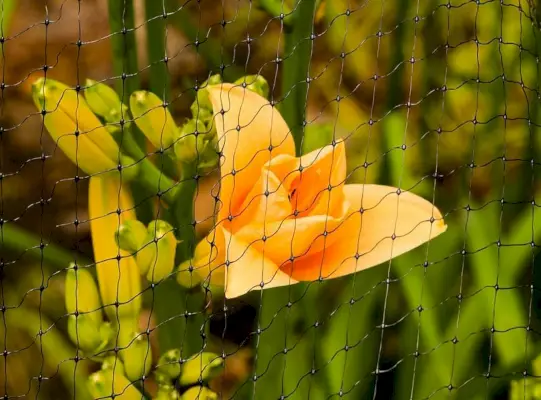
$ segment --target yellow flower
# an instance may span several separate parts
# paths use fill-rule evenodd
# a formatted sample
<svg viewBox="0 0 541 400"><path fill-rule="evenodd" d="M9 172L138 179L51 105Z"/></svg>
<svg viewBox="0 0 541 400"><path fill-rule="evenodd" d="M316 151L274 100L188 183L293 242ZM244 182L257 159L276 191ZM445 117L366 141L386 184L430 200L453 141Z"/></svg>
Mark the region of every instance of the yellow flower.
<svg viewBox="0 0 541 400"><path fill-rule="evenodd" d="M223 155L220 185L220 207L215 228L197 245L192 263L197 271L212 283L225 285L225 296L230 298L239 296L251 290L292 284L302 281L336 278L375 266L412 249L443 233L446 229L441 213L434 205L418 196L392 187L369 184L346 184L346 154L343 140L295 158L295 145L287 125L279 113L267 100L255 93L238 86L224 84L208 87L209 97L213 106L220 149Z"/></svg>
<svg viewBox="0 0 541 400"><path fill-rule="evenodd" d="M119 248L115 238L121 224L128 220L136 219L134 205L126 183L117 176L109 174L102 176L95 176L90 179L89 190L89 214L93 248L102 303L110 320L116 323L118 317L137 317L141 308L141 286L139 270L133 256L128 252Z"/></svg>

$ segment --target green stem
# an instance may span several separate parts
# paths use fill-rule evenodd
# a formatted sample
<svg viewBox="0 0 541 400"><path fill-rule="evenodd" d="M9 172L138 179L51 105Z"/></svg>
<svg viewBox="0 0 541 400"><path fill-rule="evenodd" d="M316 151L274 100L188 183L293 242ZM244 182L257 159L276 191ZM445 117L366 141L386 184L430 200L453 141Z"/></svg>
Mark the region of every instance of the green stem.
<svg viewBox="0 0 541 400"><path fill-rule="evenodd" d="M147 46L148 60L150 67L150 90L158 95L165 100L169 100L168 88L168 77L167 64L163 61L166 54L165 41L166 27L165 20L162 16L165 10L164 1L156 0L145 0L145 11L147 22L146 26L147 32Z"/></svg>
<svg viewBox="0 0 541 400"><path fill-rule="evenodd" d="M42 261L51 265L66 269L70 263L76 260L82 265L90 265L91 262L80 256L66 249L59 247L52 243L47 243L43 249L39 249L42 238L34 234L29 232L13 223L4 223L0 229L2 237L0 247L2 250L6 249L15 252L23 253L37 261Z"/></svg>
<svg viewBox="0 0 541 400"><path fill-rule="evenodd" d="M313 32L313 24L317 0L299 0L292 16L296 22L292 27L285 30L285 43L282 73L282 93L283 99L279 107L281 113L291 130L295 143L298 156L302 152L303 123L305 116L307 92L308 88L307 79L309 74L312 49L312 41L310 37Z"/></svg>

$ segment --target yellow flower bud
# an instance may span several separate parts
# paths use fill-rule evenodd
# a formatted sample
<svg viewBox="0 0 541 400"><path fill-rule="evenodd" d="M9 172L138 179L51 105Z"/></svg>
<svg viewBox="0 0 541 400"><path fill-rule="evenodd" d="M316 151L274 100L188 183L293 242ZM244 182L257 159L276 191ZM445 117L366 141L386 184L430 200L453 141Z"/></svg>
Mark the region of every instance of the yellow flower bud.
<svg viewBox="0 0 541 400"><path fill-rule="evenodd" d="M133 117L135 123L155 148L159 149L161 148L166 149L170 147L178 137L178 129L169 111L162 100L153 93L145 91L136 91L130 97L130 107Z"/></svg>
<svg viewBox="0 0 541 400"><path fill-rule="evenodd" d="M90 272L85 268L77 267L72 263L66 273L65 288L65 297L66 309L68 313L73 314L77 313L86 316L96 324L102 322L101 303L97 286Z"/></svg>
<svg viewBox="0 0 541 400"><path fill-rule="evenodd" d="M197 354L185 362L182 367L179 379L179 384L182 386L188 386L198 382L201 379L207 381L218 375L221 370L224 363L223 358L216 354L208 352L203 352Z"/></svg>
<svg viewBox="0 0 541 400"><path fill-rule="evenodd" d="M73 315L68 316L68 334L72 342L80 349L84 352L90 355L97 354L105 349L110 341L113 334L113 329L108 322L101 321L97 323L88 317L88 314L82 314L77 316Z"/></svg>
<svg viewBox="0 0 541 400"><path fill-rule="evenodd" d="M115 234L118 230L120 225L128 220L136 220L133 201L127 185L116 177L108 175L91 177L89 188L89 213L93 247L102 303L110 320L114 322L121 317L137 317L141 309L141 281L137 265L130 253L120 249L115 241Z"/></svg>
<svg viewBox="0 0 541 400"><path fill-rule="evenodd" d="M174 143L174 149L177 160L183 163L191 163L197 160L201 155L203 150L202 141L207 132L207 126L200 120L190 119L182 127L180 131L180 138Z"/></svg>
<svg viewBox="0 0 541 400"><path fill-rule="evenodd" d="M181 354L180 349L172 349L162 354L158 362L156 372L160 374L165 376L170 379L174 379L179 377L181 372L181 366L180 362L181 358Z"/></svg>
<svg viewBox="0 0 541 400"><path fill-rule="evenodd" d="M212 105L210 101L209 96L207 89L208 86L216 85L222 83L221 75L217 74L210 77L199 87L197 91L196 100L192 103L191 108L192 114L194 118L198 115L200 120L203 110L207 110L210 111L210 116L212 116Z"/></svg>
<svg viewBox="0 0 541 400"><path fill-rule="evenodd" d="M122 319L119 324L118 345L120 349L119 354L124 366L124 374L132 381L138 380L144 375L149 373L152 363L152 353L147 333L136 333L135 328L135 320L126 320Z"/></svg>
<svg viewBox="0 0 541 400"><path fill-rule="evenodd" d="M180 399L180 395L176 389L172 388L160 388L153 400L176 400Z"/></svg>
<svg viewBox="0 0 541 400"><path fill-rule="evenodd" d="M193 288L199 285L204 281L201 275L196 272L194 267L191 264L191 260L187 260L182 263L178 268L177 278L177 282L182 286L189 289Z"/></svg>
<svg viewBox="0 0 541 400"><path fill-rule="evenodd" d="M93 398L98 399L113 398L119 400L139 400L143 399L143 396L139 390L123 375L115 371L108 369L105 370L101 370L90 375L88 382L89 391Z"/></svg>
<svg viewBox="0 0 541 400"><path fill-rule="evenodd" d="M124 367L122 362L118 357L114 356L109 356L104 359L102 363L101 368L103 370L111 370L115 372L120 374L125 375L125 372Z"/></svg>
<svg viewBox="0 0 541 400"><path fill-rule="evenodd" d="M249 75L241 78L234 82L234 85L241 85L265 98L268 98L269 92L269 87L268 83L264 77L260 75Z"/></svg>
<svg viewBox="0 0 541 400"><path fill-rule="evenodd" d="M74 90L59 82L49 79L40 78L32 84L32 97L39 110L46 112L43 116L45 126L53 139L71 161L88 174L96 174L117 169L119 154L118 146L107 130L92 112L83 97Z"/></svg>
<svg viewBox="0 0 541 400"><path fill-rule="evenodd" d="M124 119L128 119L126 112L127 108L121 101L115 90L108 85L89 79L87 79L85 83L86 87L84 93L85 98L89 106L95 114L103 118L108 122L119 122L122 112L124 116Z"/></svg>
<svg viewBox="0 0 541 400"><path fill-rule="evenodd" d="M147 235L142 248L137 255L137 263L140 269L141 274L146 275L148 280L152 282L157 282L167 277L172 271L174 267L175 257L177 242L171 225L164 221L156 220L150 223L147 229Z"/></svg>
<svg viewBox="0 0 541 400"><path fill-rule="evenodd" d="M117 243L121 249L126 251L132 254L136 254L142 247L146 238L147 230L144 224L138 220L128 220L121 224L118 231L115 234L115 238Z"/></svg>
<svg viewBox="0 0 541 400"><path fill-rule="evenodd" d="M180 398L182 400L214 400L218 398L217 394L206 387L202 386L194 386L182 394Z"/></svg>

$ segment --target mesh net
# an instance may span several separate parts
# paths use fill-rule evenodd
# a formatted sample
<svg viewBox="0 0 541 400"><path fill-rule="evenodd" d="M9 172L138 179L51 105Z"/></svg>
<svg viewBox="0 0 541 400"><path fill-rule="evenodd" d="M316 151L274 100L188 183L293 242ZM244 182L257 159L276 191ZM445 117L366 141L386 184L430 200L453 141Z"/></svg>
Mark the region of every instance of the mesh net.
<svg viewBox="0 0 541 400"><path fill-rule="evenodd" d="M541 42L535 1L265 0L1 0L0 161L0 395L6 398L232 399L440 399L534 399L541 396L539 243L541 239L539 187L540 152L539 59Z"/></svg>

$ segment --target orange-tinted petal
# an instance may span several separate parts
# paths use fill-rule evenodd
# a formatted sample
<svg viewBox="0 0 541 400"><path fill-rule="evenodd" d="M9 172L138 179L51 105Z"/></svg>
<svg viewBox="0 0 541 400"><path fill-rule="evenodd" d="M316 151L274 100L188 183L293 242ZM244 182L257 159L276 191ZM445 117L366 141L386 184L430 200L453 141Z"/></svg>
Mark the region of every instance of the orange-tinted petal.
<svg viewBox="0 0 541 400"><path fill-rule="evenodd" d="M276 176L264 167L257 181L250 192L246 197L238 210L239 214L233 216L233 220L229 223L224 224L233 234L237 232L245 225L259 225L265 222L276 221L281 221L291 216L293 211L288 197L288 193L285 187Z"/></svg>
<svg viewBox="0 0 541 400"><path fill-rule="evenodd" d="M257 290L287 285L297 283L297 281L281 271L279 267L267 257L267 254L259 251L249 244L241 240L235 235L231 235L225 231L227 251L227 257L225 293L226 298L232 298L240 296L252 290Z"/></svg>
<svg viewBox="0 0 541 400"><path fill-rule="evenodd" d="M346 155L344 141L338 141L335 146L329 145L311 152L299 158L283 156L276 157L269 162L268 168L280 178L291 193L291 203L299 212L299 216L314 215L330 215L338 217L341 211L341 205L344 199L342 191L338 190L344 183L346 175Z"/></svg>
<svg viewBox="0 0 541 400"><path fill-rule="evenodd" d="M334 239L323 251L312 253L295 261L282 268L287 273L299 280L314 280L320 278L334 278L372 267L415 248L444 232L447 227L443 221L441 212L431 203L420 197L408 192L397 192L396 188L377 185L344 185L344 194L349 203L350 211L343 224L327 236Z"/></svg>
<svg viewBox="0 0 541 400"><path fill-rule="evenodd" d="M230 213L234 214L261 174L261 167L276 155L283 154L295 155L295 145L286 123L276 109L263 97L241 86L236 86L229 84L215 85L208 88L209 97L212 102L220 148L223 156L221 171L221 182L220 199L222 203L219 213L219 220L226 218Z"/></svg>

